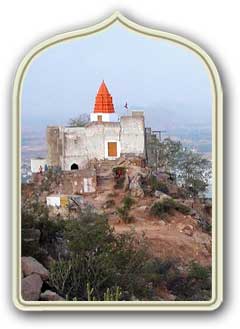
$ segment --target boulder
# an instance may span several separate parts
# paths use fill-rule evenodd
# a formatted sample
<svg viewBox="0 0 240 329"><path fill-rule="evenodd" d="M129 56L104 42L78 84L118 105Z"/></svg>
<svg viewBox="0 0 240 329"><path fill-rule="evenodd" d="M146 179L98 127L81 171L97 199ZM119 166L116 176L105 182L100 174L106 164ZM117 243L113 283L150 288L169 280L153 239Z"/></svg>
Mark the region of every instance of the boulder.
<svg viewBox="0 0 240 329"><path fill-rule="evenodd" d="M149 210L149 206L145 205L143 205L139 207L131 207L139 211L141 211L145 212Z"/></svg>
<svg viewBox="0 0 240 329"><path fill-rule="evenodd" d="M134 197L142 197L144 196L144 192L141 186L141 175L139 174L135 174L137 175L133 176L130 182L129 187L130 192L131 190L131 195Z"/></svg>
<svg viewBox="0 0 240 329"><path fill-rule="evenodd" d="M39 300L41 289L43 282L39 274L32 274L22 279L21 288L22 298L26 301L35 301Z"/></svg>
<svg viewBox="0 0 240 329"><path fill-rule="evenodd" d="M40 294L40 300L43 301L64 301L64 298L63 298L57 294L57 293L50 290L46 290L46 291Z"/></svg>
<svg viewBox="0 0 240 329"><path fill-rule="evenodd" d="M182 232L187 235L190 236L192 236L194 231L194 229L192 225L185 225L187 226L183 227Z"/></svg>
<svg viewBox="0 0 240 329"><path fill-rule="evenodd" d="M43 281L48 279L49 275L49 273L47 269L34 258L29 256L30 257L22 257L21 260L22 271L25 277L35 273L39 275Z"/></svg>
<svg viewBox="0 0 240 329"><path fill-rule="evenodd" d="M140 217L136 217L135 220L137 222L144 222L147 220L144 218Z"/></svg>
<svg viewBox="0 0 240 329"><path fill-rule="evenodd" d="M167 223L162 220L159 220L158 224L162 226L165 226L166 224Z"/></svg>
<svg viewBox="0 0 240 329"><path fill-rule="evenodd" d="M172 198L168 195L160 191L156 190L154 194L155 197L159 198L159 201L162 202L162 201L167 199L171 199Z"/></svg>
<svg viewBox="0 0 240 329"><path fill-rule="evenodd" d="M124 179L123 186L123 190L126 191L129 189L129 178L127 174L126 174Z"/></svg>

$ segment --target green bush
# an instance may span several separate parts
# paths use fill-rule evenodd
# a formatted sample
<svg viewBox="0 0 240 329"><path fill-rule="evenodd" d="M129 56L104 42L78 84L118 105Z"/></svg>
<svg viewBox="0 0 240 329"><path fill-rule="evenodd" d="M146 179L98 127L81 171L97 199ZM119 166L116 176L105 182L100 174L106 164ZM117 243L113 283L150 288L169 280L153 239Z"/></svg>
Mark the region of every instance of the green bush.
<svg viewBox="0 0 240 329"><path fill-rule="evenodd" d="M103 296L103 300L106 301L120 301L121 299L122 293L121 288L117 287L115 287L111 289L107 288L106 291ZM87 287L87 301L98 301L94 294L94 289L90 287L90 285L88 282ZM72 298L72 301L78 301L78 299L79 298L76 297ZM67 302L69 300L69 296L67 294L66 298Z"/></svg>
<svg viewBox="0 0 240 329"><path fill-rule="evenodd" d="M103 300L106 301L118 301L120 300L122 295L121 288L117 287L111 289L107 288L106 291L103 296ZM94 289L90 287L90 285L88 282L87 287L88 301L97 301L96 297L94 295Z"/></svg>
<svg viewBox="0 0 240 329"><path fill-rule="evenodd" d="M132 296L138 299L148 298L150 291L147 282L143 275L146 261L149 257L144 239L136 239L134 234L127 233L119 235L114 233L113 229L109 226L105 217L91 212L81 214L79 220L67 222L64 235L70 252L70 257L67 259L61 259L53 263L50 272L50 276L48 284L62 296L72 300L75 298L78 300L88 300L88 296L87 285L93 289L93 294L96 300L103 300L106 296L107 291L113 293L118 286L122 292L121 299L126 300L131 300Z"/></svg>
<svg viewBox="0 0 240 329"><path fill-rule="evenodd" d="M174 262L171 260L162 260L158 258L153 258L155 259L150 259L146 264L145 274L144 274L147 279L151 281L154 287L158 286L161 282L166 281L169 275L169 271L173 268L175 269L174 266Z"/></svg>
<svg viewBox="0 0 240 329"><path fill-rule="evenodd" d="M130 196L128 195L124 197L122 201L123 205L123 207L124 207L129 210L130 210L130 209L135 202L135 200Z"/></svg>
<svg viewBox="0 0 240 329"><path fill-rule="evenodd" d="M201 227L202 231L206 233L211 235L212 233L212 224L208 222L208 220L202 217L199 219L198 220L198 225Z"/></svg>
<svg viewBox="0 0 240 329"><path fill-rule="evenodd" d="M175 209L183 214L187 215L190 214L190 208L185 205L181 203L179 203L175 201Z"/></svg>
<svg viewBox="0 0 240 329"><path fill-rule="evenodd" d="M127 208L123 207L119 207L118 209L117 207L117 212L119 216L123 221L126 224L128 224L132 222L133 221L133 217L129 215L129 210Z"/></svg>
<svg viewBox="0 0 240 329"><path fill-rule="evenodd" d="M211 299L211 268L202 266L195 262L189 264L187 275L181 275L176 273L175 277L171 278L167 281L167 286L168 290L176 296L178 301L179 300L183 301L187 300L202 301Z"/></svg>
<svg viewBox="0 0 240 329"><path fill-rule="evenodd" d="M188 273L189 278L201 279L202 280L207 280L211 274L211 272L210 268L201 266L201 265L195 262L191 262L189 266Z"/></svg>
<svg viewBox="0 0 240 329"><path fill-rule="evenodd" d="M130 215L129 217L129 212L132 206L135 202L133 198L130 197L132 196L125 196L122 201L123 206L118 208L117 207L117 211L120 217L124 222L125 223L130 223L133 219Z"/></svg>
<svg viewBox="0 0 240 329"><path fill-rule="evenodd" d="M21 247L22 256L31 256L35 258L41 262L49 253L55 259L60 251L59 246L59 239L63 238L64 229L66 221L60 219L54 220L49 220L48 212L48 208L44 205L38 202L38 199L34 197L26 200L22 206L22 214L21 218L22 228L22 249ZM37 239L27 239L26 234L31 231L34 233L35 229L40 231L40 237Z"/></svg>
<svg viewBox="0 0 240 329"><path fill-rule="evenodd" d="M159 217L161 217L167 214L173 214L173 211L176 210L186 215L190 213L190 209L186 206L182 204L175 201L174 199L167 198L163 200L158 202L155 202L152 206L150 211L152 215Z"/></svg>
<svg viewBox="0 0 240 329"><path fill-rule="evenodd" d="M111 208L115 206L115 201L113 199L109 199L109 201L108 199L104 205L104 208Z"/></svg>
<svg viewBox="0 0 240 329"><path fill-rule="evenodd" d="M156 176L152 175L151 175L149 179L149 185L150 185L153 192L155 192L157 190L167 194L169 191L166 183L159 181L158 180Z"/></svg>
<svg viewBox="0 0 240 329"><path fill-rule="evenodd" d="M176 205L173 199L164 199L163 201L155 202L151 208L150 210L151 214L158 217L162 217L164 215L168 214L172 214L173 210L175 210L175 207Z"/></svg>

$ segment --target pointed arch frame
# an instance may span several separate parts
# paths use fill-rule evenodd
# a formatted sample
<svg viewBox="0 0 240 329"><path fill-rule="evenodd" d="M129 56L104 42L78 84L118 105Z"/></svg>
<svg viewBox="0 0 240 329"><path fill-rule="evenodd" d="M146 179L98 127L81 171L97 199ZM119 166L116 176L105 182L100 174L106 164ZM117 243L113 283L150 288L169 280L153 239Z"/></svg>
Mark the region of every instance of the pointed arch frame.
<svg viewBox="0 0 240 329"><path fill-rule="evenodd" d="M37 311L48 310L61 311L65 310L78 311L100 311L184 311L189 310L194 311L215 310L221 305L223 298L223 209L222 205L223 197L223 182L222 178L223 168L223 100L222 89L219 75L214 63L208 54L200 47L196 44L180 36L154 29L142 26L128 19L119 12L115 12L112 16L93 26L78 30L57 35L42 42L34 47L23 59L18 68L15 79L13 88L12 123L12 157L13 161L12 172L13 229L12 235L13 241L12 270L12 293L14 304L18 309L26 311ZM213 219L212 266L213 270L212 279L213 288L212 293L212 297L211 301L177 302L160 301L130 302L40 302L27 302L21 299L21 288L20 284L21 278L20 256L21 244L20 238L21 226L21 211L20 207L21 201L21 178L20 174L21 160L21 97L24 78L31 63L37 57L44 51L53 46L59 43L71 41L76 38L82 38L109 28L114 22L119 22L128 29L133 32L139 33L152 38L164 39L177 44L195 53L201 59L205 66L208 73L211 84L212 94L212 143L213 149L212 153L213 171Z"/></svg>

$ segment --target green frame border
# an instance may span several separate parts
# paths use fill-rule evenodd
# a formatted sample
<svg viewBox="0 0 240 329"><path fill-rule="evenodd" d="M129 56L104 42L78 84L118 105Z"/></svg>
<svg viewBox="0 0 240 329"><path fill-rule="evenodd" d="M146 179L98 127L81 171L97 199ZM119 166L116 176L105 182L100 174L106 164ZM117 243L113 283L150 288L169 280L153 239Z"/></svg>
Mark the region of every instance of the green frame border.
<svg viewBox="0 0 240 329"><path fill-rule="evenodd" d="M182 37L173 34L144 27L131 21L118 12L116 12L102 22L91 27L58 35L47 40L34 47L24 58L20 64L17 71L14 83L13 94L13 118L12 122L13 132L12 158L13 160L12 176L13 206L13 217L12 242L13 246L12 263L12 296L14 304L18 309L26 311L142 311L209 311L217 309L221 304L223 300L223 190L223 181L222 177L223 169L223 100L222 89L219 75L215 65L212 60L204 50L194 43ZM20 174L21 162L21 100L23 81L29 66L33 60L45 50L50 47L62 42L66 42L76 38L84 37L94 33L99 32L111 26L116 21L135 33L140 33L148 37L159 38L173 42L195 53L203 62L209 75L212 89L212 142L213 150L212 154L213 166L213 225L212 248L212 265L213 270L212 279L212 299L208 301L179 302L171 301L108 302L43 302L39 301L35 302L27 302L21 299L21 266L20 261L21 239L21 218L20 214L21 196L21 178Z"/></svg>

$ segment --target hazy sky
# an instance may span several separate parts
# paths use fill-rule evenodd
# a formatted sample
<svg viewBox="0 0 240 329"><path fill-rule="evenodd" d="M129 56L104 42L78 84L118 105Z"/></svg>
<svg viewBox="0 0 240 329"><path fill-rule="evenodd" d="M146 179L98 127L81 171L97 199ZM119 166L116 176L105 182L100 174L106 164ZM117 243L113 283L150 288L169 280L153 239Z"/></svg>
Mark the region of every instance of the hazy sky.
<svg viewBox="0 0 240 329"><path fill-rule="evenodd" d="M115 109L119 113L124 111L123 106L127 100L130 109L140 109L145 111L147 125L157 129L165 129L182 125L200 124L211 125L211 94L209 78L203 63L197 55L183 47L171 42L145 36L127 29L119 23L114 23L110 28L87 37L65 42L49 48L33 61L24 80L22 104L22 122L24 128L44 127L48 125L67 124L68 120L82 113L90 113L93 109L96 93L103 79L107 85L113 98Z"/></svg>

